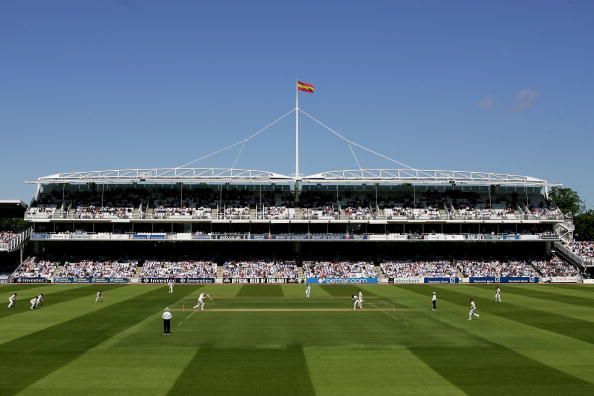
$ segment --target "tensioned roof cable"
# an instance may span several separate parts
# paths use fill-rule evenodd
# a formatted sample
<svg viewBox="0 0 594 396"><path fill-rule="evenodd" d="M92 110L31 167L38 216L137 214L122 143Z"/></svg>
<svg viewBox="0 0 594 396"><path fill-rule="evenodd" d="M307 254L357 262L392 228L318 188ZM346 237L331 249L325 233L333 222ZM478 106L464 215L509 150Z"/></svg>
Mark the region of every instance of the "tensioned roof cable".
<svg viewBox="0 0 594 396"><path fill-rule="evenodd" d="M250 140L257 136L283 119L294 112L296 110L293 108L288 112L283 115L270 123L263 128L257 131L245 138L237 142L205 155L198 158L189 162L174 168L174 169L178 169L183 168L194 163L211 157L241 144L245 144Z"/></svg>
<svg viewBox="0 0 594 396"><path fill-rule="evenodd" d="M339 138L344 141L348 144L362 149L382 158L414 171L424 173L417 169L406 164L389 157L374 150L364 146L360 144L345 137L316 118L301 109L300 110L302 113L315 122L326 129Z"/></svg>

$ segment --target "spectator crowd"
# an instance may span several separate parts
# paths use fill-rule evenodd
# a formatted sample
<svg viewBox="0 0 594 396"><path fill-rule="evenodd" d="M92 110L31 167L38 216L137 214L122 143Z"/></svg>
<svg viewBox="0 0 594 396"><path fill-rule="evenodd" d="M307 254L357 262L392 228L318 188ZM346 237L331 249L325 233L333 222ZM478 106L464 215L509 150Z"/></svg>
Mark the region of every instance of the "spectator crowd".
<svg viewBox="0 0 594 396"><path fill-rule="evenodd" d="M211 261L162 261L148 260L143 263L141 271L141 277L168 278L216 278L217 272L217 264Z"/></svg>
<svg viewBox="0 0 594 396"><path fill-rule="evenodd" d="M572 241L567 247L575 254L582 259L589 262L594 262L594 242L584 241Z"/></svg>
<svg viewBox="0 0 594 396"><path fill-rule="evenodd" d="M44 278L48 279L54 276L55 271L58 269L59 263L57 262L45 260L40 260L34 256L28 258L16 269L12 275L13 278Z"/></svg>
<svg viewBox="0 0 594 396"><path fill-rule="evenodd" d="M579 276L579 272L574 267L554 256L549 259L505 260L474 259L448 260L395 260L385 261L380 264L383 275L387 277L401 278L422 277L523 277Z"/></svg>
<svg viewBox="0 0 594 396"><path fill-rule="evenodd" d="M7 243L9 242L18 235L17 233L10 231L1 231L0 234L0 243Z"/></svg>
<svg viewBox="0 0 594 396"><path fill-rule="evenodd" d="M63 267L59 268L54 275L57 277L66 277L85 278L89 277L100 278L106 277L115 278L132 278L135 274L138 265L138 261L106 261L83 260L79 261L73 262L66 261Z"/></svg>
<svg viewBox="0 0 594 396"><path fill-rule="evenodd" d="M268 261L228 261L223 264L223 279L244 279L249 278L272 279L296 279L298 276L297 264L293 261L276 261L272 260Z"/></svg>
<svg viewBox="0 0 594 396"><path fill-rule="evenodd" d="M353 262L349 261L339 261L335 262L327 261L303 261L303 270L305 278L310 278L314 277L319 278L364 278L377 277L377 273L375 266L372 262L364 261Z"/></svg>

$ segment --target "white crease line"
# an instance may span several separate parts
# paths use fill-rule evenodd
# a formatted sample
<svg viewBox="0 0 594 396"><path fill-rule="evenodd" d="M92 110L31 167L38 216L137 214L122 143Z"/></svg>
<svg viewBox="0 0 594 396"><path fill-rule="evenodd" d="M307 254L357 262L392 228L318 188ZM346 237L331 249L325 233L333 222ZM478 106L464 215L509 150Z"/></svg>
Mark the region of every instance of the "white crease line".
<svg viewBox="0 0 594 396"><path fill-rule="evenodd" d="M181 326L184 322L185 320L187 320L197 311L192 311L184 320L183 322L182 320L179 324L178 322L178 326Z"/></svg>
<svg viewBox="0 0 594 396"><path fill-rule="evenodd" d="M401 320L400 318L383 309L372 303L368 303L371 305L375 307L381 311L382 312L396 320ZM401 321L407 326L409 326L409 323L403 320ZM393 305L393 306L395 310L395 305Z"/></svg>

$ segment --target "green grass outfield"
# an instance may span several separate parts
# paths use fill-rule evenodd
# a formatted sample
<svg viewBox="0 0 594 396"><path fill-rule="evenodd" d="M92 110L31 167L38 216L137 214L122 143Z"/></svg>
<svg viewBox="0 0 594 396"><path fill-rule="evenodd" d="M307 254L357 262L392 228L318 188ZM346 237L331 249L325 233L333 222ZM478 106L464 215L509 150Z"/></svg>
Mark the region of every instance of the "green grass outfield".
<svg viewBox="0 0 594 396"><path fill-rule="evenodd" d="M10 292L17 291L19 299L16 310L0 307L0 395L43 395L321 395L358 396L416 394L452 395L569 394L594 395L594 287L569 285L502 285L503 304L493 302L494 286L445 285L441 286L361 286L365 297L365 310L353 312L350 296L360 289L354 286L312 286L312 299L304 299L304 285L229 285L177 286L171 296L165 286L29 285L5 285L0 288L0 301L6 302ZM162 336L160 313L166 305L173 310L172 337ZM192 312L189 308L202 290L215 298L207 302L206 311ZM29 311L28 299L41 292L46 293L46 306L39 310ZM466 321L468 300L475 297L481 320ZM430 299L433 289L439 294L438 311L432 313ZM97 289L104 289L105 303L94 303Z"/></svg>

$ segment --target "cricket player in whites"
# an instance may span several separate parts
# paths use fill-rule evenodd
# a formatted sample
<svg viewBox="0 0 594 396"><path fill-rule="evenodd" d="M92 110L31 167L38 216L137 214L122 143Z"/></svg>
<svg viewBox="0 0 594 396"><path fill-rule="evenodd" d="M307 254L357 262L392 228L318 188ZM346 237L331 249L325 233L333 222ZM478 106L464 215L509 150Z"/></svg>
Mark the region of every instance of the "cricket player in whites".
<svg viewBox="0 0 594 396"><path fill-rule="evenodd" d="M358 295L354 294L356 295L352 295L353 306L353 310L357 310L355 309L360 308L360 303Z"/></svg>
<svg viewBox="0 0 594 396"><path fill-rule="evenodd" d="M102 302L104 301L103 297L103 293L102 290L99 290L96 294L96 298L95 302Z"/></svg>
<svg viewBox="0 0 594 396"><path fill-rule="evenodd" d="M30 301L31 306L30 309L36 309L37 307L38 297L33 297Z"/></svg>
<svg viewBox="0 0 594 396"><path fill-rule="evenodd" d="M8 307L9 309L15 307L16 305L16 301L17 293L13 293L9 298L9 302Z"/></svg>
<svg viewBox="0 0 594 396"><path fill-rule="evenodd" d="M309 284L307 284L305 292L305 296L308 300L310 298L311 290L311 285Z"/></svg>
<svg viewBox="0 0 594 396"><path fill-rule="evenodd" d="M44 294L42 293L38 295L37 298L36 306L34 307L38 308L44 305L45 300L44 299Z"/></svg>
<svg viewBox="0 0 594 396"><path fill-rule="evenodd" d="M358 308L361 309L362 309L362 306L364 299L363 300L363 295L361 291L359 291L358 296Z"/></svg>
<svg viewBox="0 0 594 396"><path fill-rule="evenodd" d="M472 317L473 315L477 317L478 320L480 317L480 315L475 312L476 310L476 305L473 299L470 299L470 307L468 317L467 321L468 320L472 320Z"/></svg>
<svg viewBox="0 0 594 396"><path fill-rule="evenodd" d="M495 295L495 302L497 303L501 303L501 291L500 287L497 287Z"/></svg>
<svg viewBox="0 0 594 396"><path fill-rule="evenodd" d="M204 308L205 304L204 299L208 297L208 298L212 300L212 299L209 294L205 293L201 293L198 298L197 303L193 308L194 309L204 310Z"/></svg>
<svg viewBox="0 0 594 396"><path fill-rule="evenodd" d="M169 294L173 294L173 291L174 283L173 279L170 279L168 282Z"/></svg>

